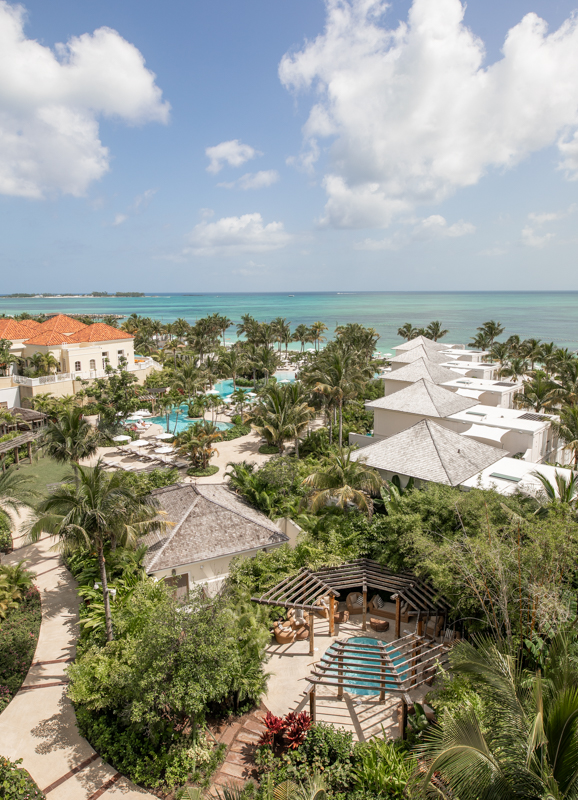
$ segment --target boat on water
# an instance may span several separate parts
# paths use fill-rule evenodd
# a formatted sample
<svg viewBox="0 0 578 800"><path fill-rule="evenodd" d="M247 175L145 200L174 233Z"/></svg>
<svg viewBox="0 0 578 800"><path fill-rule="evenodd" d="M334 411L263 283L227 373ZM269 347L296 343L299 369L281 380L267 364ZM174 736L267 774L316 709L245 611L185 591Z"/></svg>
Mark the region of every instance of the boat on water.
<svg viewBox="0 0 578 800"><path fill-rule="evenodd" d="M295 295L291 294L289 295L287 296L289 297L295 297Z"/></svg>

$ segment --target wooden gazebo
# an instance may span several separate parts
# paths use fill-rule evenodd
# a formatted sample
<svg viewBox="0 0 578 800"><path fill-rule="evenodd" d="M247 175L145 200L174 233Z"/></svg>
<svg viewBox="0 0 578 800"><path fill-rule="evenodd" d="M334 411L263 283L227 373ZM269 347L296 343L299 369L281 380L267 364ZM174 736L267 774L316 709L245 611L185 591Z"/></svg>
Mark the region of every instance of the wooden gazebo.
<svg viewBox="0 0 578 800"><path fill-rule="evenodd" d="M430 619L435 617L434 638L443 627L450 609L448 603L429 585L410 573L394 573L378 563L369 559L359 559L336 567L328 567L315 571L303 569L297 574L284 579L259 597L252 598L255 602L280 607L306 610L310 612L310 653L314 653L314 612L319 610L321 598L329 597L329 627L331 636L335 636L335 601L340 595L340 589L361 587L363 595L362 612L363 616L362 629L367 630L367 591L372 589L389 593L395 602L395 612L391 615L395 622L395 638L399 640L402 616L415 618L417 635L421 636Z"/></svg>

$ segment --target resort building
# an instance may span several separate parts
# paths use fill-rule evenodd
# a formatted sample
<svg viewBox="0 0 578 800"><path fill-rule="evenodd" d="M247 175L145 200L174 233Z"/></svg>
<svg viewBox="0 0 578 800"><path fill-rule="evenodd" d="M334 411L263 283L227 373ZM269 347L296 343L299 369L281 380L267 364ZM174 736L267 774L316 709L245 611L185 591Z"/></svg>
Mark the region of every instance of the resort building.
<svg viewBox="0 0 578 800"><path fill-rule="evenodd" d="M538 472L553 483L557 471L563 473L568 481L572 474L570 469L562 469L503 456L503 449L463 436L431 420L423 420L411 427L387 439L375 442L353 453L353 460L360 461L376 469L384 479L390 480L396 475L404 487L412 477L417 486L429 483L437 483L469 490L473 488L494 489L505 495L518 491L537 496L541 491L542 485L533 473Z"/></svg>
<svg viewBox="0 0 578 800"><path fill-rule="evenodd" d="M498 366L475 358L484 354L455 350L443 351L420 345L411 349L401 352L391 359L391 365L392 373L422 358L427 360L434 364L451 369L459 376L476 378L484 380L493 380ZM463 358L454 357L452 353L459 353ZM472 359L467 359L464 355L472 355Z"/></svg>
<svg viewBox="0 0 578 800"><path fill-rule="evenodd" d="M431 420L461 436L500 448L503 456L515 456L534 463L547 462L567 463L570 454L564 449L551 425L554 415L533 413L526 411L480 404L476 399L464 396L432 381L422 378L405 388L366 404L366 409L374 411L374 427L372 436L350 434L350 442L364 448L377 440L384 440L412 427L422 420Z"/></svg>
<svg viewBox="0 0 578 800"><path fill-rule="evenodd" d="M287 543L295 544L294 535L300 530L294 525L290 526L291 533L285 533L286 525L276 523L254 508L222 484L176 484L152 492L165 513L164 520L169 523L166 532L149 534L143 540L149 549L143 562L147 573L175 586L178 595L184 595L196 584L201 584L211 597L218 591L229 572L229 566L233 557L253 557L260 551L268 551Z"/></svg>
<svg viewBox="0 0 578 800"><path fill-rule="evenodd" d="M18 369L14 363L6 371L10 374L0 378L0 403L5 403L9 408L42 392L50 392L56 396L75 394L81 387L77 380L89 380L105 376L107 365L117 369L122 362L127 370L136 373L140 384L155 369L161 368L151 358L134 357L134 337L130 334L103 323L86 324L60 313L41 324L30 320L18 322L12 319L0 319L0 337L11 342L10 352L19 359L19 364L30 365L38 354L53 356L55 367L51 374L34 378L18 374Z"/></svg>
<svg viewBox="0 0 578 800"><path fill-rule="evenodd" d="M485 380L467 377L461 374L459 370L435 363L426 358L421 357L399 368L387 373L383 376L384 384L384 395L387 396L408 387L422 378L453 391L462 396L477 400L481 403L487 405L506 408L512 408L514 404L514 395L522 390L522 384L514 382Z"/></svg>

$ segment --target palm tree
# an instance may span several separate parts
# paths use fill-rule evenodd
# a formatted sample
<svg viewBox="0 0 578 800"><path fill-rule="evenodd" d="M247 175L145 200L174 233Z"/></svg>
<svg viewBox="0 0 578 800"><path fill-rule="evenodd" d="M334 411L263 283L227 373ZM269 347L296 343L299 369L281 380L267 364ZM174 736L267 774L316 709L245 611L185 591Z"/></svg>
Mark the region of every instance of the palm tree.
<svg viewBox="0 0 578 800"><path fill-rule="evenodd" d="M403 338L407 341L409 341L417 336L417 329L409 322L398 328L397 335Z"/></svg>
<svg viewBox="0 0 578 800"><path fill-rule="evenodd" d="M170 414L176 403L175 396L169 393L164 393L166 394L159 395L156 402L160 414L165 414L166 424L166 432L170 434Z"/></svg>
<svg viewBox="0 0 578 800"><path fill-rule="evenodd" d="M524 377L528 372L528 363L525 359L515 357L508 360L510 361L500 367L499 372L500 377L510 377L515 381L517 381Z"/></svg>
<svg viewBox="0 0 578 800"><path fill-rule="evenodd" d="M319 350L320 341L324 341L323 333L329 329L322 321L317 321L312 324L310 330L314 337L314 342L317 350Z"/></svg>
<svg viewBox="0 0 578 800"><path fill-rule="evenodd" d="M575 800L578 782L578 698L576 661L572 654L576 638L573 633L556 635L549 647L543 672L523 672L521 654L512 654L493 640L483 639L456 644L451 653L452 673L470 678L481 701L481 710L469 704L456 716L446 712L438 725L432 727L425 733L423 744L418 747L417 754L422 759L420 772L415 776L413 797L458 797L465 800Z"/></svg>
<svg viewBox="0 0 578 800"><path fill-rule="evenodd" d="M578 360L573 359L559 363L557 370L557 380L553 387L551 394L551 404L559 403L565 405L574 405L578 404Z"/></svg>
<svg viewBox="0 0 578 800"><path fill-rule="evenodd" d="M520 352L522 356L530 361L530 367L531 371L534 371L535 362L541 358L542 350L540 339L530 338L523 341L520 346Z"/></svg>
<svg viewBox="0 0 578 800"><path fill-rule="evenodd" d="M204 385L198 368L190 364L182 364L177 372L174 373L171 380L171 388L176 391L182 391L187 399L187 403L190 405L192 396Z"/></svg>
<svg viewBox="0 0 578 800"><path fill-rule="evenodd" d="M233 325L233 321L226 316L218 316L218 320L219 329L222 334L223 342L223 347L225 347L225 336L227 329Z"/></svg>
<svg viewBox="0 0 578 800"><path fill-rule="evenodd" d="M256 319L249 314L246 314L241 317L241 323L237 324L237 336L245 335L246 340L251 343L256 344L256 341L259 324Z"/></svg>
<svg viewBox="0 0 578 800"><path fill-rule="evenodd" d="M449 331L447 329L443 329L441 321L433 321L429 323L426 329L426 336L436 342L440 339L444 337Z"/></svg>
<svg viewBox="0 0 578 800"><path fill-rule="evenodd" d="M37 508L37 517L29 531L30 540L35 541L45 532L58 539L56 547L63 553L78 551L97 552L105 612L107 641L113 641L113 633L105 559L105 548L112 544L134 550L139 537L155 530L163 530L166 524L159 515L158 502L152 496L142 497L137 494L126 473L121 472L107 473L100 461L91 470L78 466L79 482L76 486L65 484L56 488Z"/></svg>
<svg viewBox="0 0 578 800"><path fill-rule="evenodd" d="M556 470L554 484L541 473L537 471L532 472L531 475L539 480L542 485L542 495L541 499L546 505L556 507L561 507L565 509L574 509L578 498L578 474L569 471L569 475L568 480L562 472Z"/></svg>
<svg viewBox="0 0 578 800"><path fill-rule="evenodd" d="M277 447L281 456L285 447L285 442L292 438L295 442L295 450L298 458L298 445L299 437L306 427L314 411L305 400L302 388L300 384L295 383L286 385L271 384L261 396L259 402L252 411L250 419L258 433L266 439L268 443Z"/></svg>
<svg viewBox="0 0 578 800"><path fill-rule="evenodd" d="M309 504L312 511L316 512L325 506L332 505L342 509L352 505L371 516L373 509L373 503L370 496L378 496L383 483L381 478L377 472L363 463L351 459L353 448L340 448L337 453L332 453L325 459L323 467L303 480L303 485L313 489Z"/></svg>
<svg viewBox="0 0 578 800"><path fill-rule="evenodd" d="M0 338L0 369L3 375L9 375L11 364L18 363L19 357L9 351L12 346L11 340L3 339Z"/></svg>
<svg viewBox="0 0 578 800"><path fill-rule="evenodd" d="M231 401L240 409L241 421L243 424L243 409L247 402L245 391L241 388L237 388L230 396Z"/></svg>
<svg viewBox="0 0 578 800"><path fill-rule="evenodd" d="M484 334L488 337L490 349L493 344L494 344L494 340L504 332L505 328L500 323L493 320L485 322L479 327L477 329L480 333Z"/></svg>
<svg viewBox="0 0 578 800"><path fill-rule="evenodd" d="M94 427L88 423L84 417L82 408L77 407L63 411L55 420L48 423L41 446L48 456L58 463L70 463L73 467L76 482L78 482L77 469L78 462L96 454L98 448L100 436Z"/></svg>
<svg viewBox="0 0 578 800"><path fill-rule="evenodd" d="M212 423L208 421L203 421L193 425L179 434L175 442L178 452L189 458L193 467L200 467L204 469L208 466L210 459L212 455L219 452L213 447L214 443L222 439L222 432Z"/></svg>
<svg viewBox="0 0 578 800"><path fill-rule="evenodd" d="M30 508L37 497L37 493L30 487L31 478L25 475L20 474L12 469L8 469L5 473L0 473L0 515L9 525L12 521L10 512L18 513L22 508Z"/></svg>
<svg viewBox="0 0 578 800"><path fill-rule="evenodd" d="M299 324L295 329L292 338L295 342L296 341L300 342L301 346L301 353L304 349L305 343L308 339L309 330L305 324Z"/></svg>
<svg viewBox="0 0 578 800"><path fill-rule="evenodd" d="M468 347L484 351L492 348L492 344L489 335L485 332L480 332L474 337L472 337L468 345Z"/></svg>
<svg viewBox="0 0 578 800"><path fill-rule="evenodd" d="M574 459L574 468L578 470L578 406L568 406L561 409L560 422L552 421L552 426L557 432L560 438L565 444L565 448L571 451Z"/></svg>
<svg viewBox="0 0 578 800"><path fill-rule="evenodd" d="M320 358L315 368L307 377L308 385L318 386L326 386L333 390L333 397L338 410L339 418L339 447L342 447L343 431L343 407L345 402L356 395L363 385L371 376L371 369L367 366L360 366L359 360L356 353L337 347L325 351L322 359Z"/></svg>
<svg viewBox="0 0 578 800"><path fill-rule="evenodd" d="M544 371L535 371L530 381L524 382L522 392L514 394L514 401L517 406L523 408L532 408L537 414L549 407L552 390L556 387Z"/></svg>
<svg viewBox="0 0 578 800"><path fill-rule="evenodd" d="M236 391L236 381L238 376L248 366L246 358L242 351L236 347L233 347L219 358L219 369L223 378L232 378L233 382L233 391Z"/></svg>
<svg viewBox="0 0 578 800"><path fill-rule="evenodd" d="M505 363L511 355L511 351L510 347L507 343L501 342L494 342L490 349L490 355L493 360L497 361L501 364Z"/></svg>
<svg viewBox="0 0 578 800"><path fill-rule="evenodd" d="M259 351L256 365L259 371L263 372L265 375L265 385L267 385L271 374L275 372L281 363L279 358L275 352L271 350L267 346L263 346Z"/></svg>

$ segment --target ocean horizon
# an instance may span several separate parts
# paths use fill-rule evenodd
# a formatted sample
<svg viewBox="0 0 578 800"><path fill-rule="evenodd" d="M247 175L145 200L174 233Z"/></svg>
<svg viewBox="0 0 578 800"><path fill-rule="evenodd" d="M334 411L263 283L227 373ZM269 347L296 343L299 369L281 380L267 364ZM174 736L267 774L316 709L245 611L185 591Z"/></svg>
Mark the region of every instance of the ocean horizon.
<svg viewBox="0 0 578 800"><path fill-rule="evenodd" d="M375 329L380 335L378 350L386 353L402 341L396 330L408 321L417 327L426 326L431 320L440 320L449 331L444 341L466 343L476 334L476 328L489 319L501 322L506 327L502 339L516 333L523 338L534 337L544 341L553 341L560 347L578 348L578 291L545 291L424 292L420 291L398 292L295 292L231 293L145 293L145 297L66 297L0 298L0 314L13 315L23 313L114 314L150 316L167 323L181 317L192 323L202 317L216 312L227 316L238 324L243 314L250 314L261 321L269 321L276 317L285 317L293 327L299 324L310 325L319 319L328 326L327 336L331 337L337 325L355 322ZM227 341L236 341L235 328L230 328L227 334Z"/></svg>

